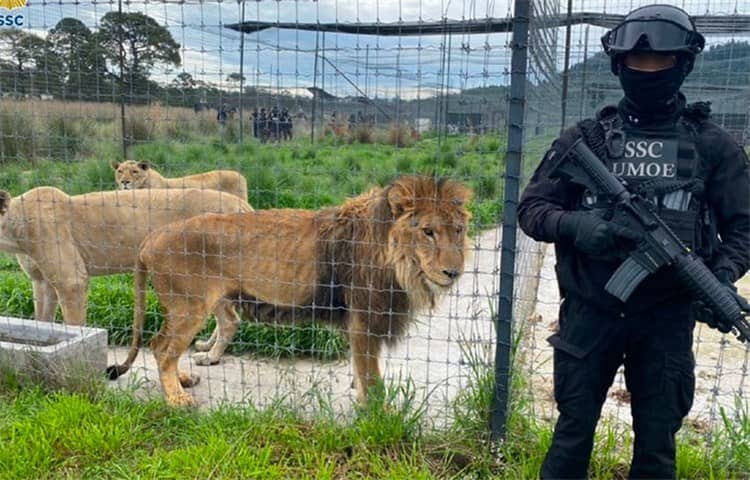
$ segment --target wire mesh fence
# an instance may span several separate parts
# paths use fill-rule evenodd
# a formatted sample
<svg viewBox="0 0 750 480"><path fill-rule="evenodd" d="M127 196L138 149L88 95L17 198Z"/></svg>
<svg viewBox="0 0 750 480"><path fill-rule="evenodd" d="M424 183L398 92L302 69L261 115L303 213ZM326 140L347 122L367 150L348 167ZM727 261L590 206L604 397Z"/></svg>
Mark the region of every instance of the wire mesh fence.
<svg viewBox="0 0 750 480"><path fill-rule="evenodd" d="M184 2L62 3L25 6L25 27L0 32L2 40L2 187L13 196L11 213L48 208L76 211L71 217L60 213L47 222L70 231L65 241L99 253L82 252L85 275L73 279L77 266L67 265L68 280L44 282L61 259L43 267L38 283L30 283L11 254L6 257L7 282L3 314L26 317L34 315L34 297L51 288L59 298L62 285L79 290L77 300L63 298L56 317L108 329L111 364L124 361L131 336L134 303L129 268L115 259L121 255L132 263L133 251L146 231L199 210L243 210L243 206L203 198L199 205L174 194L158 200L153 188L173 179L172 185L216 186L180 177L212 170L240 172L246 181L245 198L254 209L296 208L314 211L340 204L377 186L385 187L404 175L441 175L461 180L474 191L465 273L432 309L421 312L399 342L384 351L379 362L388 384L412 386L421 399L429 394L431 418L439 425L450 423L452 402L468 389L472 368L489 365L493 339L492 314L496 301L503 139L508 50L500 33L469 33L469 23L446 35L441 15L429 10L435 5L406 5L400 10L366 1L357 6L303 2ZM200 406L251 402L262 406L279 397L315 411L319 397L348 412L357 395L350 337L302 314L285 323L273 316L268 328L247 315L218 364L207 366L206 353L193 351L182 357L182 368L201 376L201 382L190 390ZM157 368L150 350L144 349L117 383L160 392ZM146 339L150 339L165 321L158 305L166 300L150 295L145 323ZM113 192L118 186L137 187L144 176L151 182L151 193L141 198L140 190ZM44 184L66 192L44 192L53 198L20 195ZM51 300L36 313L45 319L54 316ZM481 26L484 15L467 10L463 15ZM415 22L400 33L396 22L402 16ZM206 342L215 325L213 318L199 338ZM88 281L87 312L79 306ZM420 21L434 24L432 32L420 32ZM110 241L131 252L116 252ZM118 207L105 214L109 202Z"/></svg>
<svg viewBox="0 0 750 480"><path fill-rule="evenodd" d="M45 292L64 303L63 283L87 292L87 312L69 308L81 320L109 331L109 363L123 361L131 336L134 302L131 272L137 246L149 230L200 211L243 211L250 207L217 199L214 208L171 194L160 200L146 194L139 204L133 192L98 194L150 178L152 189L160 185L214 187L207 179L179 179L211 170L238 171L246 181L245 199L255 210L290 208L319 211L410 174L446 176L462 181L473 190L467 261L462 275L435 306L420 313L397 344L384 350L380 362L387 382L414 387L437 425L450 424L454 405L470 388L478 367L492 368L500 294L503 197L508 188L522 186L561 129L620 99L619 87L598 42L603 32L636 4L630 2L589 0L572 5L556 0L530 2L527 66L519 72L512 67L514 4L502 2L366 1L225 2L159 1L29 3L9 11L21 25L0 28L0 187L10 193L9 214L28 215L43 208L57 213L44 220L51 243L23 236L34 247L59 248L62 227L81 250L100 249L67 272L87 272L71 281L44 270L27 250L9 248L2 265L2 313L9 316L52 318L54 305L38 301ZM346 411L357 395L348 337L302 315L284 324L274 315L268 328L247 315L218 364L209 365L199 343L182 360L181 367L203 378L191 391L200 405L252 402L261 406L281 397L313 411L321 398ZM528 395L540 420L553 419L550 348L544 340L554 327L558 302L551 250L519 235L510 276L516 279L510 301L514 337L497 339L498 344L519 346L511 370L529 380L510 396ZM708 44L684 88L689 100L712 100L715 119L740 141L747 142L750 74L747 5L722 0L709 5L683 2L707 34ZM722 409L747 394L748 350L702 327L697 332L699 395L691 416L709 432ZM152 354L146 348L118 383L159 392L158 376ZM518 126L523 128L521 174L506 175L507 144ZM620 380L606 406L619 421L628 421L627 394ZM145 336L150 339L164 321L156 296L148 295ZM523 118L511 118L514 102L510 81L514 72L524 78ZM66 193L49 191L18 201L21 195L39 186L54 186ZM128 254L107 249L127 238L133 243ZM216 325L213 319L197 337L206 341Z"/></svg>

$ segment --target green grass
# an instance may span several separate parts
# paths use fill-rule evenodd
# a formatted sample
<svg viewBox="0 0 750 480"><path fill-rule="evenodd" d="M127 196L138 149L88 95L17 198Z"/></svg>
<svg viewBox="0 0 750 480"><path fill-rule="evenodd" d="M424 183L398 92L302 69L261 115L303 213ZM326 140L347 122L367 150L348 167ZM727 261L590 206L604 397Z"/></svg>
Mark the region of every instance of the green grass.
<svg viewBox="0 0 750 480"><path fill-rule="evenodd" d="M100 379L87 378L63 384L17 374L0 363L0 479L55 478L195 478L208 479L265 478L342 479L515 479L536 478L551 437L551 425L534 417L532 400L522 393L513 395L505 440L494 449L488 439L487 422L491 404L492 373L486 361L475 365L469 386L453 403L454 424L446 430L426 429L425 403L417 401L414 386L407 380L375 388L373 402L355 409L355 415L346 421L334 415L332 407L318 396L317 414L305 415L281 399L265 406L223 407L210 411L168 408L162 401L137 399L131 392L108 389ZM684 428L678 436L678 478L741 479L750 474L748 405L739 401L734 412L723 411L710 451L705 448L706 433ZM599 427L590 472L593 479L626 479L631 436L627 428L604 420ZM526 392L523 378L513 374L513 392Z"/></svg>
<svg viewBox="0 0 750 480"><path fill-rule="evenodd" d="M109 390L91 378L84 393L71 389L57 390L30 385L24 377L8 380L10 373L1 374L0 406L0 479L47 478L390 478L450 478L462 470L452 463L452 453L422 431L424 408L414 402L414 389L408 381L403 386L376 389L374 402L358 409L354 418L344 422L334 416L330 407L323 404L314 418L307 417L280 401L261 409L252 406L220 408L210 412L169 408L160 400L137 400L127 392Z"/></svg>
<svg viewBox="0 0 750 480"><path fill-rule="evenodd" d="M250 203L256 208L317 208L338 203L373 186L386 184L401 174L429 174L448 175L466 180L476 191L475 200L470 207L474 213L476 225L493 225L501 218L504 159L500 138L482 137L471 141L458 136L438 145L434 139L425 139L408 148L401 148L380 144L336 144L327 141L315 146L303 141L274 145L250 143L243 145L229 144L214 140L201 143L183 143L172 141L160 141L132 146L129 153L130 158L148 160L166 176L177 176L219 168L233 168L244 174L248 181ZM114 184L110 163L115 158L100 146L105 158L95 155L73 162L38 159L33 162L8 162L0 173L0 186L15 196L39 185L54 185L73 195L101 189L111 189Z"/></svg>

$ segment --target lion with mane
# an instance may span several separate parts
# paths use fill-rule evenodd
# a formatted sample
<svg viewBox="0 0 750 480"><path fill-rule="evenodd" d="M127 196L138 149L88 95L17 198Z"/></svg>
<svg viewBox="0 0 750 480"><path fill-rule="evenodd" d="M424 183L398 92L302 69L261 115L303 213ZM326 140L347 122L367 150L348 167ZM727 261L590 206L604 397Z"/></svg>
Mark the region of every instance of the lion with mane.
<svg viewBox="0 0 750 480"><path fill-rule="evenodd" d="M237 171L229 170L217 170L175 178L166 178L150 166L149 162L130 160L126 160L122 162L113 162L112 166L115 171L115 179L118 188L124 190L154 188L188 188L211 189L230 193L246 200L248 197L247 182L244 176Z"/></svg>
<svg viewBox="0 0 750 480"><path fill-rule="evenodd" d="M54 187L45 186L32 189L16 198L4 191L0 191L0 250L15 254L21 267L31 279L34 303L34 315L37 320L53 321L59 303L66 325L85 325L87 314L87 290L89 277L133 272L139 245L150 231L173 222L208 212L221 213L238 213L251 212L252 208L246 201L233 195L213 190L185 189L163 189L95 192L72 196Z"/></svg>
<svg viewBox="0 0 750 480"><path fill-rule="evenodd" d="M178 361L202 327L209 312L224 311L217 317L217 332L207 356L216 361L234 336L240 320L235 307L250 307L250 314L277 309L274 318L301 316L342 326L348 334L359 401L366 401L369 387L380 381L379 356L383 343L391 344L403 336L415 312L435 307L438 298L450 289L462 272L468 249L467 226L471 216L465 205L473 194L466 185L449 179L407 175L396 180L387 188L377 188L346 201L341 205L320 210L274 209L233 216L206 214L154 232L145 239L139 252L135 277L135 305L133 343L125 363L107 368L111 380L129 370L142 343L146 285L148 274L166 316L163 325L151 343L167 403L176 406L193 405L193 397L182 388L194 385L199 378L178 370Z"/></svg>

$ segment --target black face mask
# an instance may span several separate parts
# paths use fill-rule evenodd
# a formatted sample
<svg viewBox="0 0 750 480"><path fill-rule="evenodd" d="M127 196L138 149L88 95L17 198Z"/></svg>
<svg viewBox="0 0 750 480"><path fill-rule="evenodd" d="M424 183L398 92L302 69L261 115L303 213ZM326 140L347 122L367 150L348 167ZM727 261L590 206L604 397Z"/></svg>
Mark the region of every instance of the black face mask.
<svg viewBox="0 0 750 480"><path fill-rule="evenodd" d="M668 103L674 99L686 76L683 63L678 61L673 67L655 72L647 72L634 70L621 63L618 76L626 98L630 102L641 111L655 111L666 107Z"/></svg>

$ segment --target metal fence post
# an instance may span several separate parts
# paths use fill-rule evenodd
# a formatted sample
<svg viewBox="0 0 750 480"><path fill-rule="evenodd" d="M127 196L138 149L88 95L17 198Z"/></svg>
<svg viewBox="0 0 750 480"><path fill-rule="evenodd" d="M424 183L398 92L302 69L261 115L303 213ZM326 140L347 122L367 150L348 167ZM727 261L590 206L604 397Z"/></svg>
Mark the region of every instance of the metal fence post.
<svg viewBox="0 0 750 480"><path fill-rule="evenodd" d="M493 440L501 440L505 435L510 386L510 376L515 258L516 252L516 225L522 155L527 61L528 35L530 16L530 0L516 0L513 21L510 98L509 103L508 138L506 150L506 163L502 234L500 284L496 324L495 383L491 419L491 432Z"/></svg>
<svg viewBox="0 0 750 480"><path fill-rule="evenodd" d="M243 105L244 101L243 97L244 89L244 46L245 34L241 32L240 41L240 66L239 70L240 76L239 85L240 83L238 114L239 112L239 134L238 141L241 146L244 143L243 132L244 127L243 118L244 112ZM245 0L239 0L241 4L240 20L242 25L244 24L245 18Z"/></svg>

